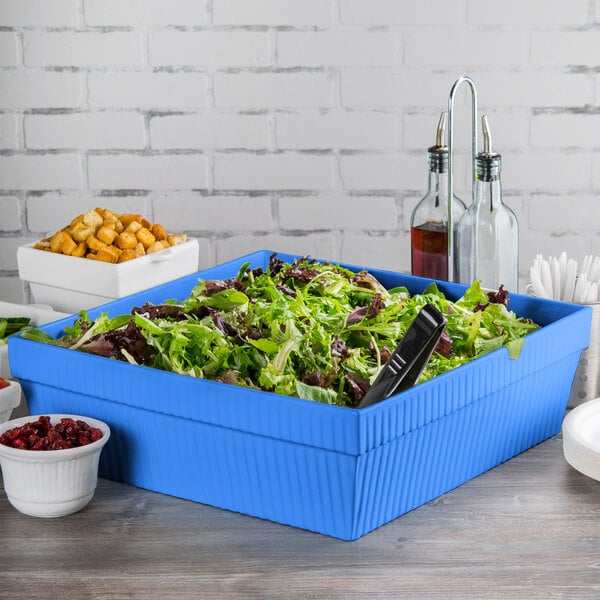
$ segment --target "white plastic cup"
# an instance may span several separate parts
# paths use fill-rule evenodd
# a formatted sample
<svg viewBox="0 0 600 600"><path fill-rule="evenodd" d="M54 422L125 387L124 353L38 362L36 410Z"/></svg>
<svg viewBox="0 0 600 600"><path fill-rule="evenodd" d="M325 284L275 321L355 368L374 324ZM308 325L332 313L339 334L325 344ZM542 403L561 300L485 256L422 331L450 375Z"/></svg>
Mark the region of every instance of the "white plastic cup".
<svg viewBox="0 0 600 600"><path fill-rule="evenodd" d="M590 341L588 348L582 352L571 390L571 392L568 402L568 408L573 408L583 403L594 399L600 397L600 303L589 304L592 310L592 317Z"/></svg>

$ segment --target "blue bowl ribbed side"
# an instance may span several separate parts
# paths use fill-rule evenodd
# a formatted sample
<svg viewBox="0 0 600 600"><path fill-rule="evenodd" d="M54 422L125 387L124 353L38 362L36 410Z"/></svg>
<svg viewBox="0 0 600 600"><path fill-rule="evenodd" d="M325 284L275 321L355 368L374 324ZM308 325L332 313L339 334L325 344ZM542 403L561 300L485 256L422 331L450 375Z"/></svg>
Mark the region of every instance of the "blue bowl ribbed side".
<svg viewBox="0 0 600 600"><path fill-rule="evenodd" d="M553 364L486 397L480 398L458 410L363 454L359 460L357 470L357 511L352 538L358 537L454 488L557 433L560 429L574 370L578 360L578 353L557 364ZM436 390L443 395L443 387Z"/></svg>
<svg viewBox="0 0 600 600"><path fill-rule="evenodd" d="M99 399L43 385L27 382L26 389L30 410L41 413L74 411L104 420L111 428L111 438L101 454L99 476L140 487L344 539L351 539L354 515L354 487L356 464L355 456L206 424Z"/></svg>
<svg viewBox="0 0 600 600"><path fill-rule="evenodd" d="M354 539L463 483L558 432L564 412L570 386L569 374L577 367L577 354L504 388L358 456L336 452L196 422L30 382L23 382L32 413L73 412L98 418L108 423L112 431L111 439L102 452L99 476L144 488L345 539ZM430 401L437 405L444 402L444 388L437 387L439 398L429 395Z"/></svg>

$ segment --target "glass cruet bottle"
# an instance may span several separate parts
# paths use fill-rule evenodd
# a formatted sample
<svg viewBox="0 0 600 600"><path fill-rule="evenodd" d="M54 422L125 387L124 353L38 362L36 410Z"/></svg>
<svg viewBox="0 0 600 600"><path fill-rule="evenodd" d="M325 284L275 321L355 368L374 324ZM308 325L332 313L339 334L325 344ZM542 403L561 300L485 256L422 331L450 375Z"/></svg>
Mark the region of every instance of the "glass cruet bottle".
<svg viewBox="0 0 600 600"><path fill-rule="evenodd" d="M411 216L411 271L413 275L444 280L448 280L448 147L443 145L443 138L446 122L446 111L442 111L437 127L436 144L428 149L428 159L429 171L427 192L414 209ZM455 261L457 257L456 234L456 227L465 210L465 205L461 199L454 195L452 214L453 214L455 249L453 253Z"/></svg>
<svg viewBox="0 0 600 600"><path fill-rule="evenodd" d="M502 202L501 173L501 155L493 151L491 134L487 117L482 115L482 127L484 150L477 154L475 162L474 201L458 224L458 281L468 284L480 279L482 287L489 289L498 289L502 284L507 291L518 292L518 224L515 214Z"/></svg>

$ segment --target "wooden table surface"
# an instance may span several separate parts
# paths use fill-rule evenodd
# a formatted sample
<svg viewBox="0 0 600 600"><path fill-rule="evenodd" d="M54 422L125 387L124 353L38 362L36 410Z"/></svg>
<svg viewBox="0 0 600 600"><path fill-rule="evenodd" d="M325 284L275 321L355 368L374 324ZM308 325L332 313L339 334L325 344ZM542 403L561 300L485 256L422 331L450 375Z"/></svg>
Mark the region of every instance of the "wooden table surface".
<svg viewBox="0 0 600 600"><path fill-rule="evenodd" d="M350 543L316 534L101 479L93 501L80 513L60 519L39 519L21 515L10 506L2 490L0 494L0 598L54 598L62 600L208 598L240 599L251 598L321 599L408 598L471 599L600 598L600 483L581 475L564 461L561 439L558 435L437 499Z"/></svg>

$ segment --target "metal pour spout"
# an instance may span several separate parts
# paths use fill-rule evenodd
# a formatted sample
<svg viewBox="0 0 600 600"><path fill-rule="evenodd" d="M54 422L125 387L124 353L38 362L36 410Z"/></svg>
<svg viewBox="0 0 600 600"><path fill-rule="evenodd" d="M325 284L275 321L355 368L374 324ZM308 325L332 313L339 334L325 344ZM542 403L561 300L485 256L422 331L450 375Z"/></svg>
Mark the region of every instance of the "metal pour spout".
<svg viewBox="0 0 600 600"><path fill-rule="evenodd" d="M437 128L436 139L436 147L443 147L443 137L446 125L447 112L442 110L440 117Z"/></svg>
<svg viewBox="0 0 600 600"><path fill-rule="evenodd" d="M483 151L478 154L476 158L476 179L483 181L493 181L499 178L502 167L501 156L499 153L493 151L492 146L492 138L491 133L486 115L482 115L482 126L483 142L484 146Z"/></svg>
<svg viewBox="0 0 600 600"><path fill-rule="evenodd" d="M483 141L484 147L483 152L486 154L493 154L492 145L492 138L491 133L486 115L482 115L482 127Z"/></svg>

